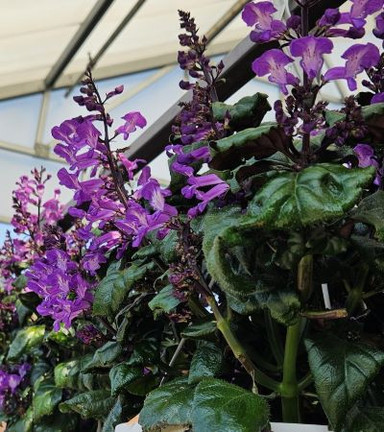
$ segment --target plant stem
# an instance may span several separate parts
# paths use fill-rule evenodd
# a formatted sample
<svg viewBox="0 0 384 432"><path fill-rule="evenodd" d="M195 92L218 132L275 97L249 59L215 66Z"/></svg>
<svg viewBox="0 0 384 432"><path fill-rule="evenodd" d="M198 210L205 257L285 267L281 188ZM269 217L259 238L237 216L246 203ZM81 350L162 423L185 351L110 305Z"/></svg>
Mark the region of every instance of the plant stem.
<svg viewBox="0 0 384 432"><path fill-rule="evenodd" d="M214 313L218 329L221 333L235 356L254 380L254 392L257 392L257 387L255 382L273 391L277 390L279 386L278 382L269 377L257 368L233 332L227 320L222 315L213 296L206 296L207 303L208 303Z"/></svg>
<svg viewBox="0 0 384 432"><path fill-rule="evenodd" d="M353 314L356 309L362 301L363 292L369 271L369 266L363 263L361 265L357 275L357 280L355 284L351 289L348 295L347 302L347 310L349 315Z"/></svg>
<svg viewBox="0 0 384 432"><path fill-rule="evenodd" d="M284 358L284 354L283 350L282 343L279 336L278 331L277 323L273 321L273 320L269 311L265 311L265 317L266 331L269 345L270 345L273 355L278 365L281 366L283 363Z"/></svg>
<svg viewBox="0 0 384 432"><path fill-rule="evenodd" d="M288 327L287 331L285 349L285 353L283 367L283 380L280 386L280 392L282 400L282 416L284 422L297 423L300 421L299 401L299 390L296 372L296 364L298 348L300 340L301 320L300 318L297 323Z"/></svg>

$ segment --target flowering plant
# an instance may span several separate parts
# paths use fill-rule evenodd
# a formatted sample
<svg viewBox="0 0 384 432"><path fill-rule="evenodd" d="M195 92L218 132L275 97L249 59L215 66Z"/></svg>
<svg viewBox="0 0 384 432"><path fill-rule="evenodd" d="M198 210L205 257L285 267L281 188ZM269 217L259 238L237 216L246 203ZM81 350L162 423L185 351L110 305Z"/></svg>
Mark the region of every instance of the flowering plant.
<svg viewBox="0 0 384 432"><path fill-rule="evenodd" d="M179 62L191 79L179 84L191 94L190 101L182 105L166 148L172 180L167 188L161 186L144 160L128 160L124 149L115 149L117 139L127 140L136 129L146 127L146 119L137 111L127 113L116 128L107 110L109 100L124 91L121 86L102 96L88 70L76 100L90 114L65 121L51 132L59 142L54 151L69 164L58 172L60 183L74 191L74 204L68 209L73 225L66 233L59 225L63 210L55 198L43 204L44 172L33 171L33 179L23 177L15 194L14 228L19 237L6 239L1 260L1 275L4 281L1 308L4 357L1 371L0 402L10 431L55 431L94 430L112 432L115 425L140 411L140 423L145 431L160 431L169 426L181 426L193 431L268 432L270 420L328 422L335 432L379 431L384 417L382 367L384 363L381 310L383 298L383 227L384 57L376 44L364 41L367 20L375 18L374 36L383 40L383 0L353 0L347 13L328 8L311 30L308 22L313 1L300 1L298 11L285 22L275 19L275 7L271 1L250 2L243 10L243 20L252 28L251 39L258 44L275 41L274 48L265 50L251 65L257 77L266 76L281 89L282 99L273 103L275 122L261 122L271 108L265 94L257 93L231 105L218 101L217 88L222 84L223 62L215 65L206 56L207 39L198 37L196 24L188 13L180 12L181 28ZM321 96L322 88L343 78L352 92L357 90L357 81L363 73L366 92L352 93L339 110L331 110ZM360 40L344 51L340 65L327 69L325 59L334 49L334 41L339 37ZM296 61L300 74L290 68Z"/></svg>

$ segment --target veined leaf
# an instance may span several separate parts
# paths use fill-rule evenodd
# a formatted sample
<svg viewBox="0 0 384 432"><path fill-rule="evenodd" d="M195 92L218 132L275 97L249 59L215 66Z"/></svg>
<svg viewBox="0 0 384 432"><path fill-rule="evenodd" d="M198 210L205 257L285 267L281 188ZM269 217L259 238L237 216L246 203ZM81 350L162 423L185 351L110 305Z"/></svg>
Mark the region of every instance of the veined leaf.
<svg viewBox="0 0 384 432"><path fill-rule="evenodd" d="M29 353L35 348L39 346L42 342L44 337L45 329L45 325L38 325L34 326L26 327L19 331L10 346L7 358L11 361L17 360L19 358L24 354Z"/></svg>
<svg viewBox="0 0 384 432"><path fill-rule="evenodd" d="M108 414L112 408L115 402L114 398L110 397L110 392L107 390L95 390L79 394L68 400L60 404L59 408L62 413L66 413L75 412L79 414L84 418L104 419Z"/></svg>

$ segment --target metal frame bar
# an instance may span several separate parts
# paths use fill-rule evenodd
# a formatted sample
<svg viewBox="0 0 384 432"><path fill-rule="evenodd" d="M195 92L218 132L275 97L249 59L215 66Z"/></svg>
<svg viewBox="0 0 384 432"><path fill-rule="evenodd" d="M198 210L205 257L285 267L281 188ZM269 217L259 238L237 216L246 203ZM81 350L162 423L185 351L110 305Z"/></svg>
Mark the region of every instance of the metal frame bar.
<svg viewBox="0 0 384 432"><path fill-rule="evenodd" d="M121 32L126 26L134 17L143 5L146 0L137 0L137 1L109 38L107 39L99 50L93 57L91 56L90 62L90 66L93 68L97 63L113 42L117 38ZM84 74L85 73L81 73L72 84L65 94L66 97L71 93L74 88L81 80Z"/></svg>
<svg viewBox="0 0 384 432"><path fill-rule="evenodd" d="M62 53L57 61L48 74L44 81L45 89L49 89L52 88L64 70L93 30L97 24L102 18L108 9L112 4L114 0L99 0L87 17Z"/></svg>

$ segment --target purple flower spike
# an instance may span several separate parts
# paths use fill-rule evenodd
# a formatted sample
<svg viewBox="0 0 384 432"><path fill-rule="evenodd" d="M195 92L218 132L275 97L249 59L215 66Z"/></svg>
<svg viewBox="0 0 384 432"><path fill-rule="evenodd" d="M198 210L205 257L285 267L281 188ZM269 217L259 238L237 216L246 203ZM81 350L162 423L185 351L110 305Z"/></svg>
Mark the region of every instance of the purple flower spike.
<svg viewBox="0 0 384 432"><path fill-rule="evenodd" d="M296 39L291 42L290 49L292 55L296 57L302 57L300 64L308 76L310 80L313 80L319 73L324 63L323 54L328 54L332 52L333 44L329 39L322 37L307 36L299 39Z"/></svg>
<svg viewBox="0 0 384 432"><path fill-rule="evenodd" d="M288 94L287 85L295 85L298 83L298 79L292 74L288 72L285 68L286 65L294 61L282 51L279 49L271 49L255 60L252 64L252 69L257 76L264 76L270 73L269 80L271 82L277 83L284 94Z"/></svg>
<svg viewBox="0 0 384 432"><path fill-rule="evenodd" d="M342 56L342 58L346 59L346 63L345 67L337 67L329 69L326 73L324 77L326 81L341 79L346 79L350 90L353 91L357 89L356 75L373 66L378 64L380 57L379 49L371 43L367 44L356 44L347 49Z"/></svg>
<svg viewBox="0 0 384 432"><path fill-rule="evenodd" d="M255 26L255 30L251 31L251 40L255 42L266 42L270 40L279 38L286 29L286 25L282 21L273 19L272 15L277 11L272 2L266 1L256 3L252 2L247 4L244 8L242 15L243 19L248 26Z"/></svg>
<svg viewBox="0 0 384 432"><path fill-rule="evenodd" d="M127 140L130 134L136 131L136 127L144 128L145 127L147 123L145 118L138 112L131 112L122 117L122 119L125 120L125 124L117 128L116 131L117 134L123 134L123 140Z"/></svg>

